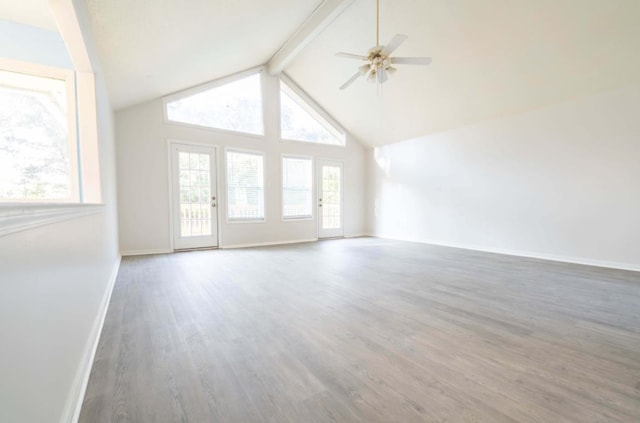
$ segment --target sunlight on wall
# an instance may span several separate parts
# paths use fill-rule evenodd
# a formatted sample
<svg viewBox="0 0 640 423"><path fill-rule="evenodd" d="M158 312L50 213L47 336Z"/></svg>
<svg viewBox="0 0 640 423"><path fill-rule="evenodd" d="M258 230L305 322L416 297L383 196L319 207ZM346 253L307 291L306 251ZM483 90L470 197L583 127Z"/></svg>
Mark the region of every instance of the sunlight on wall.
<svg viewBox="0 0 640 423"><path fill-rule="evenodd" d="M382 150L379 146L374 149L374 157L376 162L381 170L382 170L386 177L390 176L391 161L387 157L383 155Z"/></svg>

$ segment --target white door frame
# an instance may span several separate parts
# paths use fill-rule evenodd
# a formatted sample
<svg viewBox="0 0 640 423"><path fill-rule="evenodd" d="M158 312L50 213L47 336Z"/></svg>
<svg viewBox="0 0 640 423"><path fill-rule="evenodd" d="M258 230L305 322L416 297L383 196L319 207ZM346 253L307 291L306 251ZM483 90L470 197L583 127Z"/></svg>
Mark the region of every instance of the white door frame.
<svg viewBox="0 0 640 423"><path fill-rule="evenodd" d="M214 248L220 246L220 214L218 211L220 201L218 193L218 181L220 180L218 160L218 146L205 143L175 140L168 139L168 168L169 190L169 210L170 222L169 227L170 231L171 249L173 250L199 248ZM179 180L177 177L178 163L175 162L174 149L181 146L195 150L199 149L211 153L211 164L210 181L211 195L216 198L212 204L211 222L212 228L215 232L215 236L205 245L185 246L176 241L177 232L180 228L179 215L175 210L176 204L176 195L179 195Z"/></svg>
<svg viewBox="0 0 640 423"><path fill-rule="evenodd" d="M317 220L317 235L318 239L340 237L344 236L344 161L341 160L320 158L316 160L316 198ZM340 168L341 183L340 184L340 228L336 229L322 229L322 211L320 205L322 193L322 169L323 165L336 166Z"/></svg>

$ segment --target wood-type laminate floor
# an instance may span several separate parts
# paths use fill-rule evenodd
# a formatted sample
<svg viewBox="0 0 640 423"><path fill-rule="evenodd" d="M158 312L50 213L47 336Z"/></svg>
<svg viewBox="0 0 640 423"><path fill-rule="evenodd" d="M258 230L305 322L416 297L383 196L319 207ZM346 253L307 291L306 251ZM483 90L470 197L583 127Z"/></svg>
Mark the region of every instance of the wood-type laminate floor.
<svg viewBox="0 0 640 423"><path fill-rule="evenodd" d="M629 272L371 238L361 238L272 247L195 252L124 258L106 318L80 417L82 423L127 422L427 422L640 422L640 273Z"/></svg>

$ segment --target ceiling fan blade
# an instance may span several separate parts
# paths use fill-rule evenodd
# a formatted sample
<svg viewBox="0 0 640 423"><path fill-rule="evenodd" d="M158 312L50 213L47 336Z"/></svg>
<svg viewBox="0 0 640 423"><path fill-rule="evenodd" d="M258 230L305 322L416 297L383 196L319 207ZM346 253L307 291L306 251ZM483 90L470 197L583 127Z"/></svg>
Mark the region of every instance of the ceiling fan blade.
<svg viewBox="0 0 640 423"><path fill-rule="evenodd" d="M365 75L366 74L371 70L371 66L368 64L364 64L366 65L363 65L358 68L361 75Z"/></svg>
<svg viewBox="0 0 640 423"><path fill-rule="evenodd" d="M384 56L388 56L394 51L408 38L406 35L398 34L397 33L383 49L381 53Z"/></svg>
<svg viewBox="0 0 640 423"><path fill-rule="evenodd" d="M367 58L367 56L358 55L349 53L339 52L340 53L336 53L336 56L340 57L351 58L351 59L366 60Z"/></svg>
<svg viewBox="0 0 640 423"><path fill-rule="evenodd" d="M349 85L350 85L362 75L363 74L359 71L350 78L342 85L341 85L339 89L342 90L346 89Z"/></svg>
<svg viewBox="0 0 640 423"><path fill-rule="evenodd" d="M388 76L387 73L384 68L380 68L377 73L377 80L380 85L388 80Z"/></svg>
<svg viewBox="0 0 640 423"><path fill-rule="evenodd" d="M395 57L390 59L392 64L403 64L424 65L429 65L432 60L430 57Z"/></svg>

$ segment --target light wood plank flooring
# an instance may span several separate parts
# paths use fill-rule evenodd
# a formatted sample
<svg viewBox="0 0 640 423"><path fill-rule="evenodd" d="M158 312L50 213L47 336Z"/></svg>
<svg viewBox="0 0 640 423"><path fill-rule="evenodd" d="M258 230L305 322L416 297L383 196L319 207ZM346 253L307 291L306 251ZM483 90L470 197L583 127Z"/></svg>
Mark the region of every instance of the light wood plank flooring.
<svg viewBox="0 0 640 423"><path fill-rule="evenodd" d="M194 252L123 259L98 349L80 417L82 423L136 422L640 422L640 273L619 271L372 238L361 238L274 247Z"/></svg>

